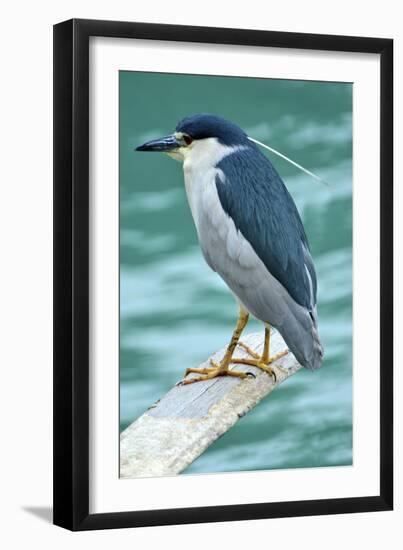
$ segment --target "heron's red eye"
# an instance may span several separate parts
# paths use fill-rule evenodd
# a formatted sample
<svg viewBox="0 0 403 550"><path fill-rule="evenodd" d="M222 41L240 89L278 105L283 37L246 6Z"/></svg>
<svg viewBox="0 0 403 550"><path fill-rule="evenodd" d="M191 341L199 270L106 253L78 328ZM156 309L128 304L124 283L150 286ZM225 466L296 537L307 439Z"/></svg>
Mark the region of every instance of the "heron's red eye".
<svg viewBox="0 0 403 550"><path fill-rule="evenodd" d="M192 143L193 139L188 135L183 135L184 142L189 146Z"/></svg>

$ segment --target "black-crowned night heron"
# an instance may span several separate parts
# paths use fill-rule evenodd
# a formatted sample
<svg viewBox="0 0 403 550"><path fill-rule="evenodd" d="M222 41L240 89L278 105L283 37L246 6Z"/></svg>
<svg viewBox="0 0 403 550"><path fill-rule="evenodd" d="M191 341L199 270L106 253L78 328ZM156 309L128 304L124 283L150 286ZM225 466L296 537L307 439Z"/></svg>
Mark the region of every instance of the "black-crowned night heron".
<svg viewBox="0 0 403 550"><path fill-rule="evenodd" d="M231 362L256 366L274 377L274 372L270 364L289 350L270 357L270 326L274 327L279 331L287 345L301 365L312 370L321 367L323 351L319 338L316 305L317 284L315 270L303 224L293 200L273 165L241 128L223 118L207 114L198 114L184 119L178 124L174 134L148 142L138 147L136 151L161 151L183 162L185 186L201 249L209 266L220 275L234 294L240 309L238 321L222 361L207 368L187 369L185 377L190 371L201 375L183 380L185 384L227 375L245 378L247 373L229 369ZM261 357L238 341L250 315L265 323L265 337L263 353ZM250 353L250 358L233 358L236 345L241 345Z"/></svg>

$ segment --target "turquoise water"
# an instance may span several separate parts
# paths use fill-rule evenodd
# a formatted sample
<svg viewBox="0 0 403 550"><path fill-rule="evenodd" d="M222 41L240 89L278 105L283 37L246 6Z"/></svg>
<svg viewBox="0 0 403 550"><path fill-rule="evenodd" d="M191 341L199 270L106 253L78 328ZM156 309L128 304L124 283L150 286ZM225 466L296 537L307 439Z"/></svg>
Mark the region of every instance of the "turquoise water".
<svg viewBox="0 0 403 550"><path fill-rule="evenodd" d="M246 130L250 136L267 143L318 174L330 183L330 187L319 184L284 161L269 154L297 204L307 232L318 275L318 310L321 336L326 354L323 368L314 373L303 370L293 376L241 420L187 469L186 473L348 465L352 463L352 90L351 84L120 72L120 257L121 261L120 410L122 430L182 377L185 368L197 365L228 341L236 319L237 308L231 294L217 274L209 269L202 257L185 195L181 165L164 155L135 153L134 147L149 139L170 133L181 117L199 112L212 112L233 120ZM253 320L247 327L248 332L259 330L262 326Z"/></svg>

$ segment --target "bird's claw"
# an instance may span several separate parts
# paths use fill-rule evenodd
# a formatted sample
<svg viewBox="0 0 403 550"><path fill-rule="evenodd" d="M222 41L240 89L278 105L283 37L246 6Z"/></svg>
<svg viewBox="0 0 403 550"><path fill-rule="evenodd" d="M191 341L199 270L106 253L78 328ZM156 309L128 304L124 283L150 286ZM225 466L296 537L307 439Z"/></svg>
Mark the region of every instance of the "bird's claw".
<svg viewBox="0 0 403 550"><path fill-rule="evenodd" d="M233 363L238 364L250 365L256 367L265 372L273 378L274 382L278 381L277 380L277 377L275 372L271 367L269 364L267 364L261 360L240 358L234 358L230 361ZM251 374L253 373L249 373L247 374Z"/></svg>
<svg viewBox="0 0 403 550"><path fill-rule="evenodd" d="M175 384L178 386L182 386L194 383L196 382L210 380L219 377L223 376L227 376L239 378L244 379L250 377L256 378L256 375L250 371L246 372L230 369L225 364L223 365L215 363L212 359L210 362L213 367L195 368L190 368L186 369L184 378ZM191 378L187 378L187 375L191 373L196 373L202 375L195 377Z"/></svg>

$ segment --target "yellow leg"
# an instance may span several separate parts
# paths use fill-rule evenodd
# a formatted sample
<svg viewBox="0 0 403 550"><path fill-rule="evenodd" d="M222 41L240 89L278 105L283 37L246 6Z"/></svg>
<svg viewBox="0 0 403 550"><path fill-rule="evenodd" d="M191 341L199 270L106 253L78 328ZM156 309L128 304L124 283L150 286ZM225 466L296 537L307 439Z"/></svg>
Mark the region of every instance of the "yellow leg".
<svg viewBox="0 0 403 550"><path fill-rule="evenodd" d="M274 362L288 353L288 350L285 350L271 357L270 356L270 327L265 327L265 336L263 353L261 357L248 346L242 343L237 344L244 349L251 355L253 359L245 358L232 358L231 363L251 365L257 367L266 372L270 375L276 380L276 376L274 371L269 365Z"/></svg>
<svg viewBox="0 0 403 550"><path fill-rule="evenodd" d="M181 384L185 385L200 381L206 380L225 375L242 378L246 378L249 374L239 371L229 370L229 366L232 361L232 355L238 343L241 334L248 321L249 315L244 309L240 309L238 320L230 342L228 346L222 361L218 364L211 360L212 367L198 368L190 368L186 370L185 377L190 373L197 373L203 376L195 377L188 379L184 379Z"/></svg>
<svg viewBox="0 0 403 550"><path fill-rule="evenodd" d="M269 362L270 354L269 352L270 348L270 341L271 331L270 327L265 326L265 335L264 348L262 358L262 362L267 363Z"/></svg>

